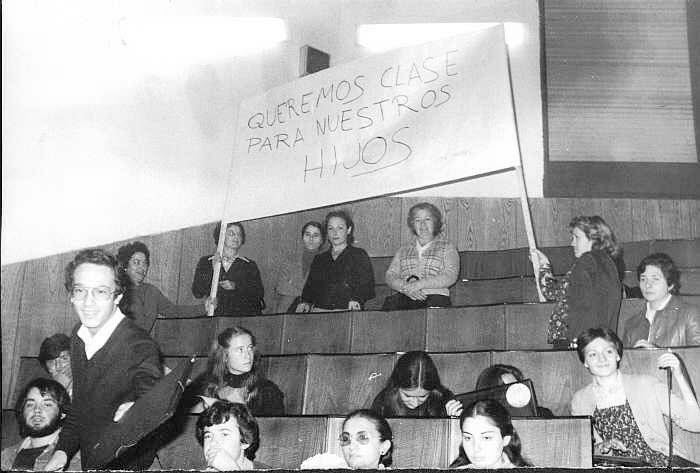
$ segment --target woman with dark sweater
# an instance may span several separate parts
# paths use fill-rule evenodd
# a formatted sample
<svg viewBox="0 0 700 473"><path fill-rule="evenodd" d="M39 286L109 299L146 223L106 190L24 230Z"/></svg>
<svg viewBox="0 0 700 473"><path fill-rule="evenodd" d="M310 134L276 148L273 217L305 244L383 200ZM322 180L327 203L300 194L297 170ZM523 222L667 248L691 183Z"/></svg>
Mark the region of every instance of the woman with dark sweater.
<svg viewBox="0 0 700 473"><path fill-rule="evenodd" d="M227 223L222 253L201 257L196 267L192 287L192 293L197 298L209 297L215 262L221 263L219 278L215 315L246 316L252 316L259 315L264 307L264 289L260 273L255 261L240 254L240 249L246 241L246 235L243 225L238 222ZM218 244L221 225L219 222L213 232L214 242Z"/></svg>
<svg viewBox="0 0 700 473"><path fill-rule="evenodd" d="M223 331L214 342L208 360L207 371L193 385L194 394L244 404L248 407L254 416L275 416L284 415L284 396L281 390L271 381L265 378L259 371L257 362L259 358L255 338L251 332L243 327L235 326Z"/></svg>
<svg viewBox="0 0 700 473"><path fill-rule="evenodd" d="M564 276L557 278L553 276L550 262L546 255L537 249L531 250L531 259L539 269L538 282L546 299L557 301L550 319L547 335L548 342L556 348L568 348L573 336L588 328L595 327L606 327L613 331L617 329L617 325L622 296L622 286L620 280L620 267L616 261L621 261L621 249L617 243L613 232L600 216L581 216L573 218L569 225L572 237L571 243L576 260L572 267Z"/></svg>
<svg viewBox="0 0 700 473"><path fill-rule="evenodd" d="M375 398L371 409L384 417L436 417L459 416L462 409L461 403L453 398L452 392L441 384L437 368L428 354L423 351L412 351L400 356L387 385Z"/></svg>
<svg viewBox="0 0 700 473"><path fill-rule="evenodd" d="M374 298L374 276L371 262L365 250L352 246L354 225L349 213L341 210L328 213L325 220L327 236L331 248L315 257L311 265L308 277L301 296L302 301L297 307L296 312L347 310L361 310L367 300Z"/></svg>

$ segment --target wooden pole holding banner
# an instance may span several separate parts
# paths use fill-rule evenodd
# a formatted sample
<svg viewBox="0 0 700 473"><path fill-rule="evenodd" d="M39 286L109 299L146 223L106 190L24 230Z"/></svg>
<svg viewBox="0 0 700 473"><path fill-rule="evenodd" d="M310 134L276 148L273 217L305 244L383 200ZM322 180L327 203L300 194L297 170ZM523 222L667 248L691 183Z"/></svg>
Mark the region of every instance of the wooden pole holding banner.
<svg viewBox="0 0 700 473"><path fill-rule="evenodd" d="M511 100L517 147L518 151L519 165L515 166L514 169L520 192L520 199L529 250L537 249L527 195L527 191L522 166L523 161L519 135L518 123L516 113L511 69L509 52L505 36L505 24L504 26L504 35L503 40L505 46L508 78L510 89ZM547 302L542 293L539 282L539 263L530 258L533 268L535 283L537 290L539 302Z"/></svg>
<svg viewBox="0 0 700 473"><path fill-rule="evenodd" d="M516 174L516 178L518 182L520 190L520 198L529 249L531 250L536 248L536 244L527 195L522 167L517 165L514 169ZM538 296L540 302L546 302L546 299L543 295L538 281L539 265L531 257L531 261L533 268Z"/></svg>
<svg viewBox="0 0 700 473"><path fill-rule="evenodd" d="M213 264L213 273L210 291L210 297L212 300L216 300L221 266L221 258L215 258L215 262ZM217 247L215 255L221 256L223 253L223 248L227 224L223 219L220 223L220 229ZM215 308L211 304L207 309L207 315L211 317L214 313Z"/></svg>

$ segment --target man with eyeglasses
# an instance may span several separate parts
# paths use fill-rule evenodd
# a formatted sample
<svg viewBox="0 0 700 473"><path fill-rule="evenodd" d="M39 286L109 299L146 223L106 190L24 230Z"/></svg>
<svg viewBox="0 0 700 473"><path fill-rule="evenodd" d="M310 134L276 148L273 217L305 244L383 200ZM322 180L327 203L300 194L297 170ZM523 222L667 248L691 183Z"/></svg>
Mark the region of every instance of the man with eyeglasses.
<svg viewBox="0 0 700 473"><path fill-rule="evenodd" d="M75 453L80 449L83 469L91 469L88 448L110 424L119 420L133 404L135 400L150 389L162 375L158 346L148 334L123 315L118 306L121 299L124 286L119 278L118 263L114 256L101 249L91 249L79 252L71 263L67 265L65 273L65 286L69 293L72 306L80 322L73 330L71 338L71 363L73 378L73 402L53 455L45 470L61 470ZM148 470L155 456L155 449L140 443L125 452L104 468L111 469Z"/></svg>

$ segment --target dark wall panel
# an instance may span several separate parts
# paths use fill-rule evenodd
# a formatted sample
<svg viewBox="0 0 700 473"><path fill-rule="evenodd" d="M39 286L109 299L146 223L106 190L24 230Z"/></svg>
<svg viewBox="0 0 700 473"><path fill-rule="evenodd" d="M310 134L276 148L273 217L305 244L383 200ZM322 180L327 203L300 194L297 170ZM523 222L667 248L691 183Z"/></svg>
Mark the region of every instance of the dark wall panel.
<svg viewBox="0 0 700 473"><path fill-rule="evenodd" d="M332 312L330 313L315 313L289 314L285 316L282 345L282 352L288 354L309 353L312 346L315 353L349 353L352 325L352 312Z"/></svg>
<svg viewBox="0 0 700 473"><path fill-rule="evenodd" d="M375 353L420 350L425 348L426 326L426 310L382 312L355 312L352 316L352 328L351 353Z"/></svg>
<svg viewBox="0 0 700 473"><path fill-rule="evenodd" d="M505 333L504 306L484 306L482 307L457 307L437 309L428 309L426 350L431 352L496 349L501 349L505 347Z"/></svg>
<svg viewBox="0 0 700 473"><path fill-rule="evenodd" d="M1 315L0 321L2 337L2 407L10 406L10 395L13 385L13 380L19 367L19 338L17 337L20 319L21 297L25 267L25 263L14 264L2 266L0 287L1 291Z"/></svg>
<svg viewBox="0 0 700 473"><path fill-rule="evenodd" d="M374 399L387 383L393 368L396 356L392 354L381 354L379 355L337 355L333 356L313 355L308 355L308 366L303 414L331 414L346 415L349 411L359 408L369 408Z"/></svg>

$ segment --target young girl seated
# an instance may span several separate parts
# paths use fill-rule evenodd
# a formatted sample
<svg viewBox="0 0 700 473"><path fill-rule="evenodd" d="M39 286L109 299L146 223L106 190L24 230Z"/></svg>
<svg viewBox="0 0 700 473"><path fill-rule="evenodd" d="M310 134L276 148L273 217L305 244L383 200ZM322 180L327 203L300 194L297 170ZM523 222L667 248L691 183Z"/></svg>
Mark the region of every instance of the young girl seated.
<svg viewBox="0 0 700 473"><path fill-rule="evenodd" d="M522 457L520 439L512 424L508 411L497 401L489 399L474 402L465 408L460 418L460 426L462 433L462 441L457 459L449 466L453 468L483 468L494 469L533 466Z"/></svg>
<svg viewBox="0 0 700 473"><path fill-rule="evenodd" d="M387 385L374 399L371 409L384 417L432 417L459 416L461 412L461 403L453 398L453 393L441 384L437 368L428 354L423 351L412 351L400 356Z"/></svg>
<svg viewBox="0 0 700 473"><path fill-rule="evenodd" d="M271 381L265 378L263 374L259 372L259 355L257 351L255 338L251 332L243 327L236 326L227 329L220 333L214 342L207 363L207 372L195 381L189 389L191 394L245 404L255 416L275 416L284 415L284 396L280 389Z"/></svg>

